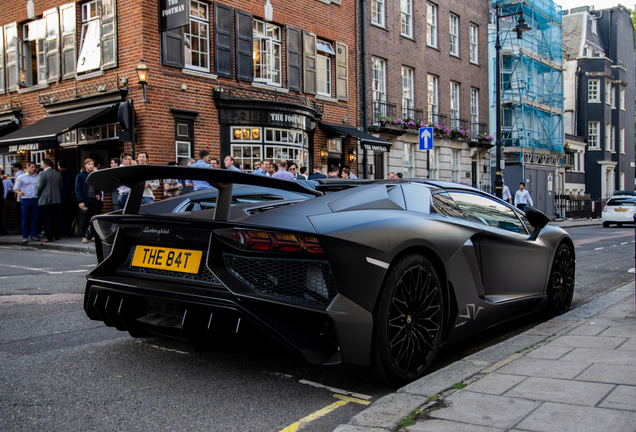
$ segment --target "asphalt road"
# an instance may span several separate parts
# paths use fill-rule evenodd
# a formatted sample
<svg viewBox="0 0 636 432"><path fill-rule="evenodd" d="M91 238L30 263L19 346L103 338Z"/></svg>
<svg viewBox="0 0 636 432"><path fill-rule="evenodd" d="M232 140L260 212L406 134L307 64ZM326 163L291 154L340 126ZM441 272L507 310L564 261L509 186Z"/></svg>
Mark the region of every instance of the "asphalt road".
<svg viewBox="0 0 636 432"><path fill-rule="evenodd" d="M159 339L136 339L87 318L81 307L85 273L95 262L94 255L66 252L56 252L18 247L0 248L0 431L25 431L95 430L102 431L281 431L299 421L311 422L306 430L326 432L347 421L369 403L396 389L357 381L337 367L307 366L282 353L256 358L242 354L194 353L182 342ZM577 245L577 288L574 305L579 305L633 279L629 272L634 266L634 229L589 227L569 230ZM532 317L489 330L470 344L445 350L438 359L438 367L535 325L543 317Z"/></svg>

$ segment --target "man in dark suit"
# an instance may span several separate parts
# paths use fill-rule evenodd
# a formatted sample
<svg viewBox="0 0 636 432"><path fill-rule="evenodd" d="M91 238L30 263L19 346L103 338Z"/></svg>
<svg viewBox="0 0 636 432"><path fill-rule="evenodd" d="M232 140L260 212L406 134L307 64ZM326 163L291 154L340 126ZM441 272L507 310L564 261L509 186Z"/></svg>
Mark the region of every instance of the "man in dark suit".
<svg viewBox="0 0 636 432"><path fill-rule="evenodd" d="M42 218L45 228L46 238L41 242L52 242L56 239L60 240L58 213L58 208L61 202L62 176L59 172L53 169L54 163L49 159L43 159L42 164L44 170L40 173L36 190L39 209L42 213Z"/></svg>
<svg viewBox="0 0 636 432"><path fill-rule="evenodd" d="M323 168L322 164L318 163L316 165L315 172L308 177L309 180L319 179L324 178L326 178L326 175L322 172Z"/></svg>

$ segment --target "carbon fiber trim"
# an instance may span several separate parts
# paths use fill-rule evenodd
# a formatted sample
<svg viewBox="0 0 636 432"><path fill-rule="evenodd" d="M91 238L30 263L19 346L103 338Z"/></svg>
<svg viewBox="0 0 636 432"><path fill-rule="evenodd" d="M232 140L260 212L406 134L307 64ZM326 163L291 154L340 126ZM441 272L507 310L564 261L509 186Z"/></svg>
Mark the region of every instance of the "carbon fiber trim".
<svg viewBox="0 0 636 432"><path fill-rule="evenodd" d="M338 293L336 283L329 263L325 261L272 258L257 258L240 256L228 254L224 254L224 260L227 270L256 293L263 294L324 307L328 306Z"/></svg>

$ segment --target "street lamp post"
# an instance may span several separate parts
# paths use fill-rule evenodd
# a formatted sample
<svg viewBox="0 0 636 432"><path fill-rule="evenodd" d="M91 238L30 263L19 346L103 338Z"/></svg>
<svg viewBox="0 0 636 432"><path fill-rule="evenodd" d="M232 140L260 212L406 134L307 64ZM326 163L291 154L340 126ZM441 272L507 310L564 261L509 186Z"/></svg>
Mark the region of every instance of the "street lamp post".
<svg viewBox="0 0 636 432"><path fill-rule="evenodd" d="M517 34L517 39L522 39L525 33L532 28L526 22L523 16L523 3L521 3L521 11L504 15L500 15L500 4L498 3L495 8L496 32L496 40L495 44L496 58L496 150L496 166L495 191L497 198L502 198L503 194L503 177L501 165L502 151L502 136L501 113L501 67L500 52L501 48L499 19L520 15L514 30Z"/></svg>
<svg viewBox="0 0 636 432"><path fill-rule="evenodd" d="M136 72L137 72L139 81L138 83L142 85L143 93L143 98L142 102L149 102L146 96L146 89L149 69L147 65L145 64L143 58L135 68Z"/></svg>

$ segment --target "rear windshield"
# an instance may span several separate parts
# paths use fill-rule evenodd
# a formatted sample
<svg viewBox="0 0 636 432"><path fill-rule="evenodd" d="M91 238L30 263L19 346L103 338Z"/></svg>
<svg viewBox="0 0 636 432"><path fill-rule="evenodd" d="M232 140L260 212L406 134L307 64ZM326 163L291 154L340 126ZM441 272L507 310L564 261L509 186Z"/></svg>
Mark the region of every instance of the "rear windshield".
<svg viewBox="0 0 636 432"><path fill-rule="evenodd" d="M625 197L627 198L614 198L610 199L607 203L608 206L635 206L636 204L636 198L629 198Z"/></svg>

